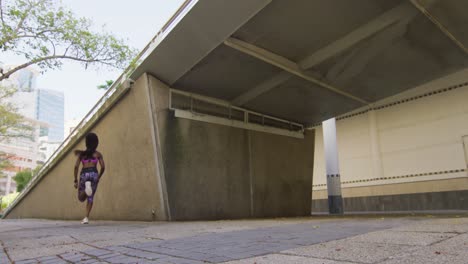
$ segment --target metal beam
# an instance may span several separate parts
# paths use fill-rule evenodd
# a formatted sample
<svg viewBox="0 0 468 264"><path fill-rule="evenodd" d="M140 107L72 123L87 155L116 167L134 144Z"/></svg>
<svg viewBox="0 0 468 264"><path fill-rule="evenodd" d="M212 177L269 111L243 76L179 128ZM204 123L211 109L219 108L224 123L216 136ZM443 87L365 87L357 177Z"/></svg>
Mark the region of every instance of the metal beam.
<svg viewBox="0 0 468 264"><path fill-rule="evenodd" d="M436 26L438 27L440 31L450 39L466 54L468 54L468 48L464 46L464 44L457 39L441 22L426 9L426 7L421 4L418 0L410 0L411 3L425 16ZM431 0L425 5L429 6L435 3L437 1Z"/></svg>
<svg viewBox="0 0 468 264"><path fill-rule="evenodd" d="M378 33L386 29L392 25L409 16L414 15L415 11L408 3L403 3L399 5L381 15L369 22L323 48L304 58L299 64L304 69L308 69L319 64L336 55L346 50L364 40L369 38Z"/></svg>
<svg viewBox="0 0 468 264"><path fill-rule="evenodd" d="M279 85L287 80L293 76L292 74L286 71L282 71L282 72L267 80L266 80L258 85L242 94L231 101L232 104L241 106L259 96L265 93L278 85Z"/></svg>
<svg viewBox="0 0 468 264"><path fill-rule="evenodd" d="M240 121L224 118L213 116L194 113L186 110L174 109L175 117L210 123L214 124L227 126L256 131L278 135L291 137L300 139L304 139L304 134L300 131L291 131L274 127L264 126L258 124L252 123L248 123Z"/></svg>
<svg viewBox="0 0 468 264"><path fill-rule="evenodd" d="M231 37L224 41L224 44L232 48L261 60L284 70L303 79L308 81L328 90L364 104L368 104L370 103L360 98L332 86L311 76L304 72L300 66L296 62L291 61L286 58L274 53L241 40L237 39Z"/></svg>
<svg viewBox="0 0 468 264"><path fill-rule="evenodd" d="M307 56L303 59L299 61L298 65L303 69L308 69L319 64L324 61L340 53L366 39L367 39L380 32L387 29L402 20L410 16L414 16L416 12L409 3L403 3L388 11L366 24L351 32L342 38L337 40L329 45ZM282 72L240 95L232 101L233 104L238 105L243 105L280 84L288 79L292 76L289 72Z"/></svg>

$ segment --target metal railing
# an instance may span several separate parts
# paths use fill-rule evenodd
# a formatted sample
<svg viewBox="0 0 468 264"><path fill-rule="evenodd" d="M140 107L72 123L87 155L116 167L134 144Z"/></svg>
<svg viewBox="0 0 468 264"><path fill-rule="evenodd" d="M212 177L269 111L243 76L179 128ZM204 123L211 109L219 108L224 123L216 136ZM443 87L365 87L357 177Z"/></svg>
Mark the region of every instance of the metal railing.
<svg viewBox="0 0 468 264"><path fill-rule="evenodd" d="M302 124L264 114L239 107L233 105L229 102L222 100L205 96L182 91L171 88L169 95L169 107L171 110L186 111L185 118L196 117L196 119L203 120L208 122L240 127L242 128L275 133L273 134L291 135L295 137L303 138L304 128ZM216 119L221 118L226 120Z"/></svg>

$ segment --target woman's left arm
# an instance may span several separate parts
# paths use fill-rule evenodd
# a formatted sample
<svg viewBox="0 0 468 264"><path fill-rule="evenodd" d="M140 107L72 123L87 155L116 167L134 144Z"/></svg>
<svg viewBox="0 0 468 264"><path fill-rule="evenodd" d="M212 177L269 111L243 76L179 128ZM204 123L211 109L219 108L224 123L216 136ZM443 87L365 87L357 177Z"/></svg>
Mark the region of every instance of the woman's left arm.
<svg viewBox="0 0 468 264"><path fill-rule="evenodd" d="M74 187L77 188L78 188L78 182L77 178L80 164L81 158L80 160L80 156L78 156L74 167Z"/></svg>
<svg viewBox="0 0 468 264"><path fill-rule="evenodd" d="M105 169L105 163L103 157L101 153L99 153L99 158L98 158L100 166L99 180L101 178L104 173Z"/></svg>

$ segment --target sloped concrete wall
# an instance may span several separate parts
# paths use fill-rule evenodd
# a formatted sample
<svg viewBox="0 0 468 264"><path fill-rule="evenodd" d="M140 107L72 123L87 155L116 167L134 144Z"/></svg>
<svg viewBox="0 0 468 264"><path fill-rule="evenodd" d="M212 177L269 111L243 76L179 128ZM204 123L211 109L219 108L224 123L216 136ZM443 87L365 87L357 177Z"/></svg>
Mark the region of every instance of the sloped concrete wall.
<svg viewBox="0 0 468 264"><path fill-rule="evenodd" d="M130 90L92 129L100 138L100 143L98 150L103 154L106 164L106 171L100 182L95 198L95 203L90 219L123 220L165 220L166 216L156 171L154 139L151 123L147 85L147 78L146 74L139 78ZM76 190L73 186L73 170L76 158L71 151L50 171L10 213L6 218L36 218L59 219L79 219L83 217L85 204L78 202ZM84 139L75 148L84 149Z"/></svg>
<svg viewBox="0 0 468 264"><path fill-rule="evenodd" d="M169 88L154 78L150 78L150 84L154 104L153 108L160 142L160 154L163 161L170 217L173 220L225 219L258 217L301 216L310 215L314 141L314 131L307 132L305 139L298 139L178 118L174 117L174 113L168 109Z"/></svg>

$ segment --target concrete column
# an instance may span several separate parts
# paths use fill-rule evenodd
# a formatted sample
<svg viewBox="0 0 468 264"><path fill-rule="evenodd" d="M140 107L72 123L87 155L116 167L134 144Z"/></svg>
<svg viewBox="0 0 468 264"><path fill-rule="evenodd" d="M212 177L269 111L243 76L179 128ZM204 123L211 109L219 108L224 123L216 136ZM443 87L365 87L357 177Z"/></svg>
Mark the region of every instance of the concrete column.
<svg viewBox="0 0 468 264"><path fill-rule="evenodd" d="M369 131L370 137L371 159L371 177L376 178L383 178L383 167L382 163L380 147L380 143L378 133L377 119L375 110L371 110L368 115L369 119Z"/></svg>
<svg viewBox="0 0 468 264"><path fill-rule="evenodd" d="M336 135L336 122L335 118L333 118L323 122L324 149L326 164L328 198L329 210L330 214L343 214L343 203L342 198L340 177L339 168L339 164L337 144Z"/></svg>

